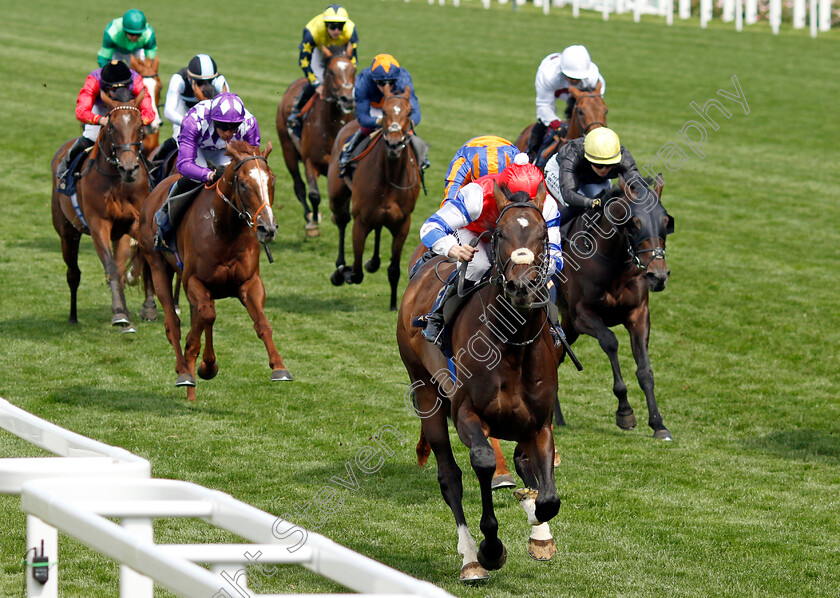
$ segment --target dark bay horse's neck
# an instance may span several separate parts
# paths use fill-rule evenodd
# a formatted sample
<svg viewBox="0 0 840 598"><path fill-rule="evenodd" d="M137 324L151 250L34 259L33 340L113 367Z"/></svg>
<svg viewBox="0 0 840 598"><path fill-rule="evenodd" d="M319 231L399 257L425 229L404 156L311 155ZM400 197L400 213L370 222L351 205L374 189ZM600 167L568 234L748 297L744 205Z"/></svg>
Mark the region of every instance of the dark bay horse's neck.
<svg viewBox="0 0 840 598"><path fill-rule="evenodd" d="M511 349L519 347L523 353L534 344L547 324L547 317L543 308L518 309L511 305L500 285L491 284L479 292L483 307L483 313L480 317L488 336L499 345L508 345Z"/></svg>
<svg viewBox="0 0 840 598"><path fill-rule="evenodd" d="M578 226L572 228L570 242L574 240L575 247L570 248L573 253L570 257L576 261L588 255L600 262L608 263L616 267L626 267L628 262L631 258L627 250L627 231L621 223L610 221L605 210L599 210L595 218L588 217L594 212L588 212L578 217ZM594 244L594 252L589 247L589 243Z"/></svg>

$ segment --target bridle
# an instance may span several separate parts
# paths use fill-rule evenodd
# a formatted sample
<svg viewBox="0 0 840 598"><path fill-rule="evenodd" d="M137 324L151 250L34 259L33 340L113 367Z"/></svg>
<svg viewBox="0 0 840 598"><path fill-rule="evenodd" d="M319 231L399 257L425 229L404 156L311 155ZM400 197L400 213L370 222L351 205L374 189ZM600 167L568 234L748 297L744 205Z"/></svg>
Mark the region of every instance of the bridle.
<svg viewBox="0 0 840 598"><path fill-rule="evenodd" d="M259 155L245 157L234 166L233 173L233 194L236 205L222 192L217 182L216 185L216 190L222 200L230 206L241 220L245 221L249 228L254 228L256 219L261 211L270 205L268 201L263 201L252 217L244 206L240 194L237 190L239 181L239 170L245 163L253 160L263 162L267 165L267 159Z"/></svg>
<svg viewBox="0 0 840 598"><path fill-rule="evenodd" d="M589 131L597 126L606 127L606 123L599 121L592 121L582 128L578 124L580 131L580 135L585 136ZM580 99L594 97L601 97L599 93L586 93L582 94L575 98L575 106ZM577 113L573 106L572 113L572 118L577 119Z"/></svg>
<svg viewBox="0 0 840 598"><path fill-rule="evenodd" d="M542 212L537 206L530 202L517 202L508 204L500 212L491 239L491 253L496 272L496 276L491 277L490 283L503 286L505 282L505 273L513 257L508 257L504 262L497 249L499 244L500 231L499 224L504 214L509 210L515 208L531 208L537 210L542 219ZM541 252L536 258L537 280L528 284L529 286L540 287L546 284L550 262L548 239L546 235ZM543 301L531 306L538 307L546 303Z"/></svg>
<svg viewBox="0 0 840 598"><path fill-rule="evenodd" d="M341 97L338 96L338 92L342 90L349 92L351 96L354 88L354 82L345 82L337 87L329 86L330 93L329 97L322 98L327 102L336 104L343 108L344 103ZM340 57L347 57L342 54L332 56L325 66L324 85L327 85L327 76L329 75L330 79L335 79L336 75L329 70L332 61ZM348 57L348 61L352 66L352 63Z"/></svg>
<svg viewBox="0 0 840 598"><path fill-rule="evenodd" d="M388 147L393 150L400 150L405 148L408 139L413 132L413 128L409 125L408 130L404 130L398 123L392 122L386 130L383 126L383 139ZM393 133L398 131L403 133L398 143L393 146L384 138L386 133ZM391 95L384 98L383 103L383 112L384 110L384 105L391 100L406 100L402 95Z"/></svg>
<svg viewBox="0 0 840 598"><path fill-rule="evenodd" d="M113 125L110 117L112 113L121 110L136 111L138 115L142 115L141 111L136 107L132 105L121 105L112 108L106 115L109 120L106 131L112 150L110 154L106 154L102 149L101 142L98 140L99 149L107 163L115 167L119 167L121 155L129 150L140 158L141 154L139 149L142 145L142 140L144 136L143 126L139 127L141 140L124 144L115 144L113 137Z"/></svg>

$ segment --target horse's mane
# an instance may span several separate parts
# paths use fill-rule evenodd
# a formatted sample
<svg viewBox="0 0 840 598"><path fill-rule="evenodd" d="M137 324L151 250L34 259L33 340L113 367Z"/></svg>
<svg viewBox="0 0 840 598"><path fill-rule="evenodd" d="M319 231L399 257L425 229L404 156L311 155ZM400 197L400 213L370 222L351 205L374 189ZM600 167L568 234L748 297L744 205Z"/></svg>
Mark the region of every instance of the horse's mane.
<svg viewBox="0 0 840 598"><path fill-rule="evenodd" d="M112 99L118 102L124 103L128 103L134 100L134 96L132 91L130 87L126 86L124 87L120 87L114 90L113 91Z"/></svg>
<svg viewBox="0 0 840 598"><path fill-rule="evenodd" d="M246 141L242 140L231 140L227 145L226 153L232 157L234 157L234 152L242 153L250 155L255 155L259 153L260 148L257 146L253 146Z"/></svg>

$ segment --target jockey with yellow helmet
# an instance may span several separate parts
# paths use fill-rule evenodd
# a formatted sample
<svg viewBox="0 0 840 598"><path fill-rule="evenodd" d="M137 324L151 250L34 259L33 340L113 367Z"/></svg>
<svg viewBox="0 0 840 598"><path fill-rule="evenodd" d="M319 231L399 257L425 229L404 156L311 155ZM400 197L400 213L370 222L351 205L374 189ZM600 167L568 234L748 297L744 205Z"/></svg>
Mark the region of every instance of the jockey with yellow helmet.
<svg viewBox="0 0 840 598"><path fill-rule="evenodd" d="M473 283L478 282L491 267L490 238L485 235L474 247L469 243L486 232L492 232L499 216L499 210L494 195L494 186L506 187L510 192L526 192L532 200L541 193L545 195L542 214L548 226L548 235L550 260L548 276L563 268L557 203L546 191L543 176L537 168L529 162L526 154L518 153L511 164L500 173L483 176L461 188L454 199L447 202L421 226L420 234L422 243L434 253L467 262L466 280ZM424 329L422 333L427 340L441 347L444 323L443 306L447 298L453 294L457 286L454 272L438 295L430 313L426 316ZM560 340L553 329L556 344Z"/></svg>
<svg viewBox="0 0 840 598"><path fill-rule="evenodd" d="M157 48L154 30L147 22L144 13L136 9L130 9L122 17L112 20L105 28L102 46L98 53L97 59L100 67L104 66L112 59L121 60L129 64L132 55L143 61L145 58L154 59L157 53Z"/></svg>
<svg viewBox="0 0 840 598"><path fill-rule="evenodd" d="M299 63L307 82L294 104L287 120L287 127L298 138L301 132L300 112L315 92L322 93L321 86L327 61L323 51L330 46L343 46L346 54L356 66L357 60L358 37L355 25L349 18L347 10L338 4L331 4L320 14L311 19L304 28L300 46Z"/></svg>
<svg viewBox="0 0 840 598"><path fill-rule="evenodd" d="M600 94L605 95L606 83L597 66L591 59L588 50L583 45L573 45L564 49L562 53L554 53L547 56L540 64L535 78L536 100L536 113L537 121L531 132L526 150L533 163L542 145L544 136L549 129L553 132L558 131L561 137L565 136L573 100L568 88L572 87L585 91L595 90L598 84L601 83ZM563 120L558 116L556 105L558 100L568 103Z"/></svg>
<svg viewBox="0 0 840 598"><path fill-rule="evenodd" d="M496 174L502 171L512 162L514 157L519 151L514 144L506 139L496 136L486 135L473 138L463 145L456 153L451 161L445 178L444 201L455 199L461 187L483 176L490 174Z"/></svg>
<svg viewBox="0 0 840 598"><path fill-rule="evenodd" d="M569 141L547 162L545 169L545 179L549 191L558 201L562 207L561 217L563 223L591 208L602 208L601 196L610 188L610 180L621 176L635 193L642 197L646 194L647 189L631 154L620 142L618 135L610 128L600 127L590 131L585 137Z"/></svg>

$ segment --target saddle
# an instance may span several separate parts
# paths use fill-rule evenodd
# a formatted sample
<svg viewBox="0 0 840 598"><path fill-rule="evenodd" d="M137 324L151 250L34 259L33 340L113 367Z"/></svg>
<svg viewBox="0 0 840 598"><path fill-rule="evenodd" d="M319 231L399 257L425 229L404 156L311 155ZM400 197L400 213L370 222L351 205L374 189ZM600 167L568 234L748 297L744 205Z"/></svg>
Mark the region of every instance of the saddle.
<svg viewBox="0 0 840 598"><path fill-rule="evenodd" d="M170 189L170 194L177 186L181 185L177 195L171 195L157 211L154 216L158 226L155 249L177 253L175 233L179 224L195 197L204 185L188 179L179 179Z"/></svg>
<svg viewBox="0 0 840 598"><path fill-rule="evenodd" d="M64 184L59 186L59 192L70 197L72 197L76 192L77 182L77 178L80 174L82 164L89 152L87 151L82 151L77 155L69 165L63 180Z"/></svg>
<svg viewBox="0 0 840 598"><path fill-rule="evenodd" d="M543 170L547 162L559 149L564 137L565 130L562 128L555 131L549 129L543 138L534 164L541 170Z"/></svg>

